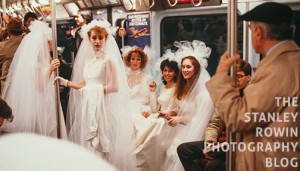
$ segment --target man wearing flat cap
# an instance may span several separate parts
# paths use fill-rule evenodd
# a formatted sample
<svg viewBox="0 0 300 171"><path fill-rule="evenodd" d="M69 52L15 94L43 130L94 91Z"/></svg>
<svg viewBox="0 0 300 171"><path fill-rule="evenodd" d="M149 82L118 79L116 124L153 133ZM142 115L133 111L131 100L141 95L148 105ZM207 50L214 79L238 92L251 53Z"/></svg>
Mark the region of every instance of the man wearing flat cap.
<svg viewBox="0 0 300 171"><path fill-rule="evenodd" d="M13 59L13 57L17 49L23 38L23 32L24 28L23 25L22 20L16 17L10 19L8 24L6 26L7 32L8 30L9 39L0 43L0 66L1 86L1 94L3 94L3 90L4 84L5 83L9 68L10 65Z"/></svg>
<svg viewBox="0 0 300 171"><path fill-rule="evenodd" d="M268 2L257 6L240 17L240 20L249 21L249 25L251 32L252 46L256 52L265 56L258 65L256 71L249 84L244 90L244 96L240 98L238 89L234 88L234 81L228 74L231 65L239 59L239 55L236 54L229 58L227 51L221 57L216 73L211 80L205 84L213 100L218 111L223 117L227 128L232 132L241 133L243 138L241 142L247 148L243 149L236 148L235 155L235 171L298 171L300 158L299 130L300 122L299 110L300 92L300 49L293 40L292 11L290 7L283 4L272 2ZM276 134L275 131L283 131L283 134ZM297 133L292 134L292 130L297 130ZM278 145L276 149L274 145Z"/></svg>

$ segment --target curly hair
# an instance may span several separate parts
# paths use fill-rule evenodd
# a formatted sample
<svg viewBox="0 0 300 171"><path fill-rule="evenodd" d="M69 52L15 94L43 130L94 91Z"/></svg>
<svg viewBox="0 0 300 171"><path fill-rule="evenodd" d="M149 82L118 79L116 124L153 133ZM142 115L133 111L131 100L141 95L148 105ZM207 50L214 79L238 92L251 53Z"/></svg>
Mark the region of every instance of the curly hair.
<svg viewBox="0 0 300 171"><path fill-rule="evenodd" d="M91 36L91 32L93 31L97 34L104 36L106 39L108 36L108 35L107 31L103 28L98 26L95 26L93 27L89 30L87 34L88 34L89 38Z"/></svg>
<svg viewBox="0 0 300 171"><path fill-rule="evenodd" d="M130 62L132 54L133 53L138 53L140 55L141 59L141 69L145 68L146 64L147 64L148 58L147 54L139 47L135 47L125 54L124 59L123 59L126 66L129 67L130 67Z"/></svg>
<svg viewBox="0 0 300 171"><path fill-rule="evenodd" d="M160 67L162 73L165 67L169 67L170 69L174 71L175 75L173 79L174 82L176 82L178 77L179 70L178 63L175 61L169 61L169 59L166 59L162 61ZM162 78L162 80L164 85L168 84L167 83L164 79L163 75Z"/></svg>

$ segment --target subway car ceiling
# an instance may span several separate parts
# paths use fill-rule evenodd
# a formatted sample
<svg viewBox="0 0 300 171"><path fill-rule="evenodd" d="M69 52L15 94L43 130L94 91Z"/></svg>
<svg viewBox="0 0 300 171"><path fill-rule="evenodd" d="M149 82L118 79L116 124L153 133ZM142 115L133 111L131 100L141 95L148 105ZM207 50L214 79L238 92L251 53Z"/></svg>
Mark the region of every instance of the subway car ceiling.
<svg viewBox="0 0 300 171"><path fill-rule="evenodd" d="M99 11L101 14L101 9L104 10L111 8L117 7L121 7L126 12L155 11L170 9L185 8L190 8L202 6L208 6L221 5L221 0L55 0L57 4L56 7L56 16L58 20L68 19L77 15L78 10L89 9L100 9ZM4 8L1 6L6 6L6 14L13 16L17 16L23 18L27 12L35 12L41 20L43 18L47 20L51 19L51 9L49 4L49 0L5 0L7 1L0 3L0 11L2 16Z"/></svg>
<svg viewBox="0 0 300 171"><path fill-rule="evenodd" d="M222 4L227 4L229 0L55 0L57 4L56 9L56 16L58 20L67 19L76 16L78 10L87 9L99 9L99 13L107 9L118 7L125 10L123 11L129 13L131 12L152 11L157 11L170 9L191 8L209 6L218 6ZM41 18L48 20L51 18L51 9L49 4L49 0L1 0L0 7L0 12L3 16L3 6L6 6L6 13L12 16L16 16L23 17L28 11L34 12ZM257 1L259 3L264 1L261 0L239 0L236 2L253 2ZM294 2L296 3L300 0L284 0L284 2ZM278 0L278 2L283 2L283 1Z"/></svg>

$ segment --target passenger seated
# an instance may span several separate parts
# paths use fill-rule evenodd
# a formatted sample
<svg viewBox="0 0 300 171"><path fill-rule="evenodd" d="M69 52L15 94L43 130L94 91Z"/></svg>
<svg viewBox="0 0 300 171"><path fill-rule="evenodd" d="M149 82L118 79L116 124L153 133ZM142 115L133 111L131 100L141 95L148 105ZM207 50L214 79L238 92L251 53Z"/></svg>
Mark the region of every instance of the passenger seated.
<svg viewBox="0 0 300 171"><path fill-rule="evenodd" d="M226 157L225 152L219 152L205 153L208 151L203 151L205 148L205 143L213 143L222 142L226 141L225 124L221 116L217 111L212 117L209 123L205 132L205 141L197 141L184 143L178 146L177 151L178 155L185 170L193 171L194 170L198 170L196 171L203 170L207 171L210 170L220 170L221 165L225 162ZM243 96L243 90L248 84L251 78L251 68L250 64L243 60L239 60L236 65L237 69L236 78L236 86L240 91L241 96Z"/></svg>

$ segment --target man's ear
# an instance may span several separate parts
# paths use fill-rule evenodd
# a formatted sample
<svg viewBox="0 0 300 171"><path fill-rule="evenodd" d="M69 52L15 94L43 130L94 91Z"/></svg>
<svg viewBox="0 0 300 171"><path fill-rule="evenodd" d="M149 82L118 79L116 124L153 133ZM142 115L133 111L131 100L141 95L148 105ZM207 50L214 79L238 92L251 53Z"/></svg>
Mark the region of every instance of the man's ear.
<svg viewBox="0 0 300 171"><path fill-rule="evenodd" d="M255 30L256 31L255 34L257 36L257 40L260 41L263 39L264 39L265 35L264 34L264 30L262 26L258 25L254 26L256 27Z"/></svg>
<svg viewBox="0 0 300 171"><path fill-rule="evenodd" d="M250 75L247 75L246 78L248 82L250 81L251 77Z"/></svg>

